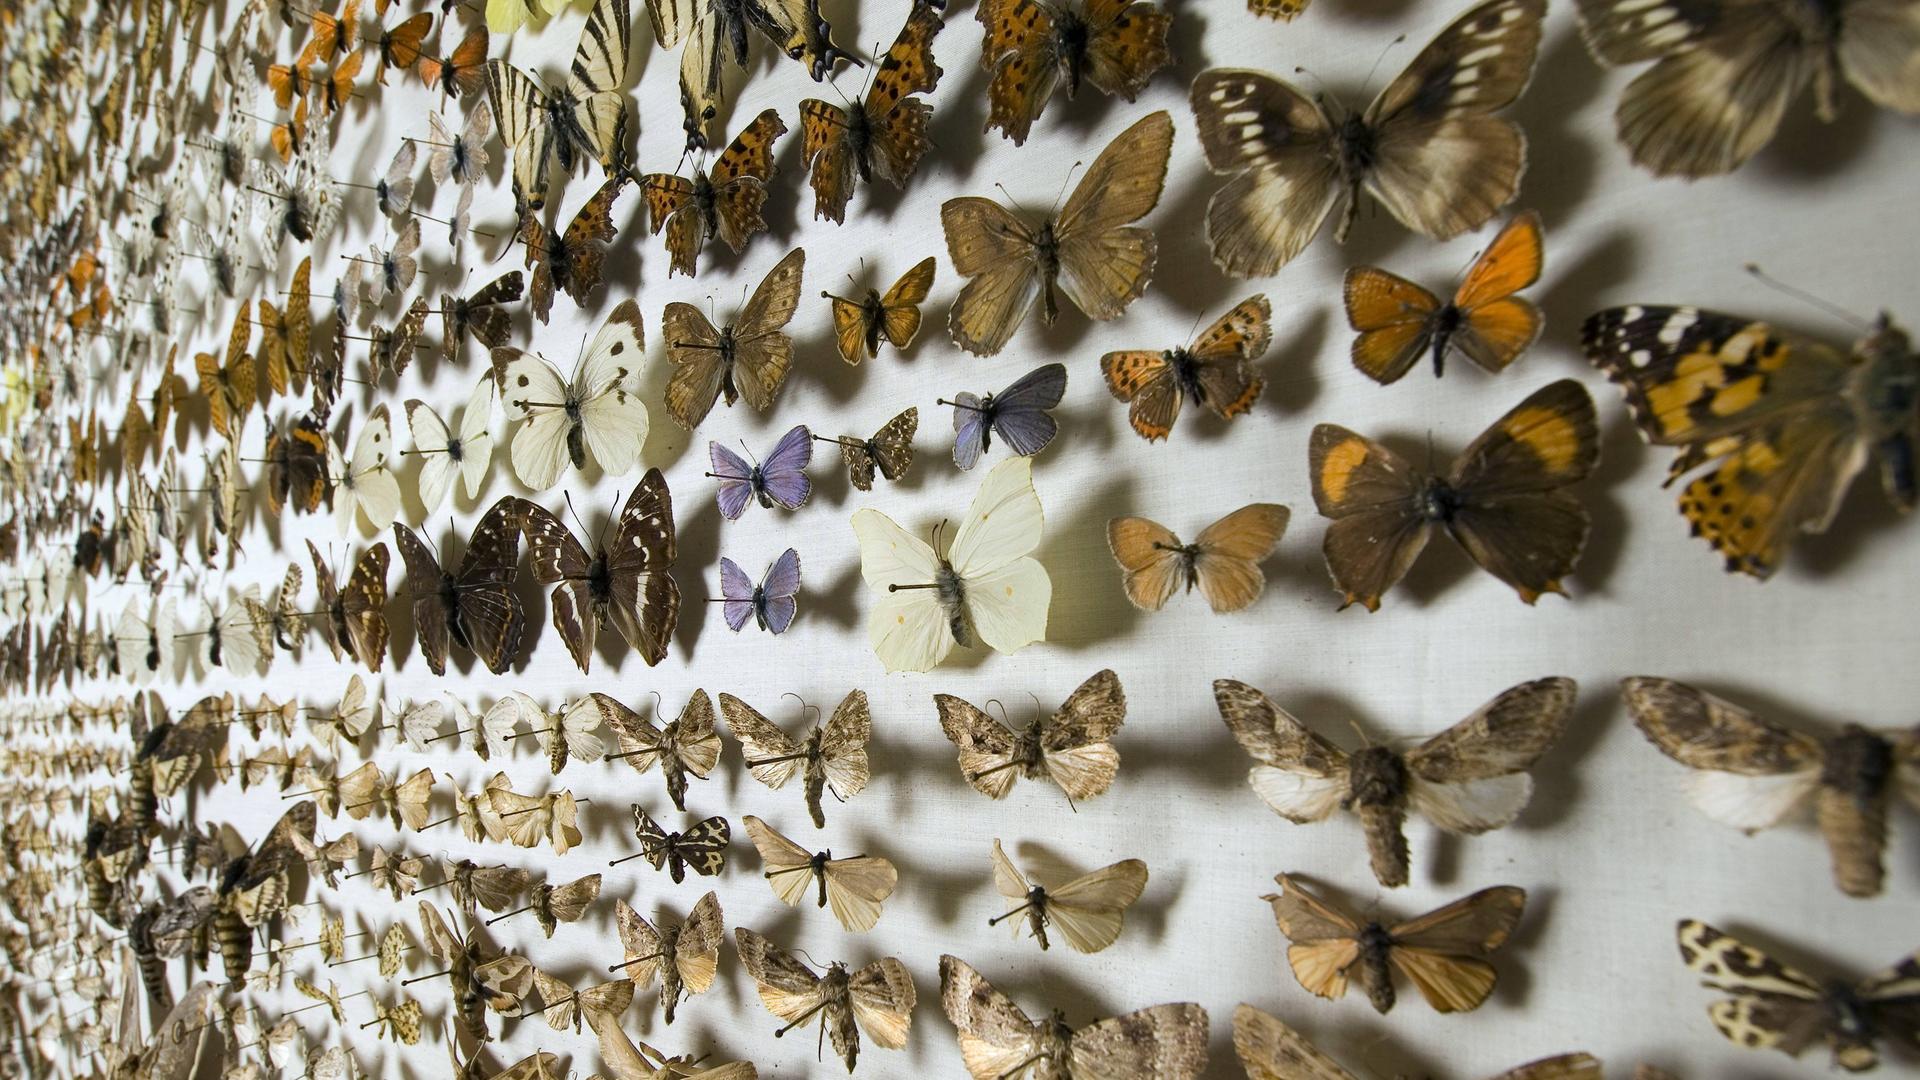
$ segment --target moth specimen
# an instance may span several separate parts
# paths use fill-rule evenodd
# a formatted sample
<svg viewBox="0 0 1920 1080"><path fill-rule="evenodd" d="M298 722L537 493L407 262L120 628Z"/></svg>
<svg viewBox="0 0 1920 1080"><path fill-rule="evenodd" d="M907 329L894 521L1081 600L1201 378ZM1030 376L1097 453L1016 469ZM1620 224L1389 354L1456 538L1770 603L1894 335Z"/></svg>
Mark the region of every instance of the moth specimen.
<svg viewBox="0 0 1920 1080"><path fill-rule="evenodd" d="M817 885L817 907L830 907L843 928L854 933L870 930L880 917L882 904L898 885L898 872L891 862L881 857L864 855L835 859L829 851L809 852L752 814L742 819L766 869L762 873L776 897L789 906L798 906Z"/></svg>
<svg viewBox="0 0 1920 1080"><path fill-rule="evenodd" d="M622 752L614 756L622 758L638 773L645 773L658 764L674 807L684 813L687 776L705 779L719 760L723 745L714 724L714 703L703 689L694 691L677 719L659 727L608 695L596 693L587 695L607 727L614 731Z"/></svg>
<svg viewBox="0 0 1920 1080"><path fill-rule="evenodd" d="M436 908L424 900L420 902L421 925L431 954L446 966L452 989L455 1018L468 1037L483 1044L492 1038L485 1010L505 1013L518 1005L532 988L533 967L525 957L510 954L502 955L481 944L471 928L464 940L453 935Z"/></svg>
<svg viewBox="0 0 1920 1080"><path fill-rule="evenodd" d="M1358 1080L1350 1072L1288 1025L1251 1005L1240 1004L1233 1015L1233 1044L1249 1080ZM1589 1054L1576 1052L1541 1059L1501 1072L1488 1080L1604 1080L1600 1062ZM1636 1080L1646 1079L1636 1072Z"/></svg>
<svg viewBox="0 0 1920 1080"><path fill-rule="evenodd" d="M643 857L657 870L667 868L675 884L683 882L688 866L703 876L714 876L724 868L731 829L725 819L715 816L700 821L684 832L668 832L660 827L637 802L631 808L635 823L634 830L642 849L634 855L615 860L616 864L632 857Z"/></svg>
<svg viewBox="0 0 1920 1080"><path fill-rule="evenodd" d="M804 794L815 828L824 828L823 795L829 788L837 800L844 802L864 789L871 775L867 752L873 722L866 694L856 688L848 693L825 725L817 725L802 739L793 738L740 699L726 693L719 694L720 710L732 735L740 742L744 762L755 779L778 790L798 773L803 775Z"/></svg>
<svg viewBox="0 0 1920 1080"><path fill-rule="evenodd" d="M1028 880L1006 855L996 837L993 846L994 883L998 893L1019 906L989 921L989 926L1023 914L1023 923L1014 923L1016 935L1024 923L1044 951L1048 948L1047 926L1057 926L1071 948L1082 953L1100 952L1115 940L1122 928L1125 910L1137 900L1148 881L1147 865L1138 859L1123 860L1081 876L1052 889Z"/></svg>
<svg viewBox="0 0 1920 1080"><path fill-rule="evenodd" d="M1188 1003L1158 1005L1073 1028L1058 1009L1039 1022L1028 1017L1015 1002L958 957L943 955L940 961L942 1007L958 1031L963 1063L974 1080L1001 1080L1014 1077L1049 1077L1067 1080L1132 1080L1146 1076L1159 1080L1197 1078L1206 1070L1208 1017L1201 1005Z"/></svg>
<svg viewBox="0 0 1920 1080"><path fill-rule="evenodd" d="M704 993L711 985L717 970L719 948L724 936L723 918L717 895L710 891L698 901L683 922L654 924L637 913L624 899L616 901L616 923L627 960L608 969L623 970L636 988L646 988L659 978L664 1021L672 1024L678 1002L690 994Z"/></svg>
<svg viewBox="0 0 1920 1080"><path fill-rule="evenodd" d="M439 561L410 529L396 522L393 526L394 540L407 568L407 589L410 594L416 632L423 657L435 675L444 674L449 642L475 654L491 673L502 674L518 658L526 619L514 585L518 570L520 528L513 498L501 498L476 524L457 572L442 568Z"/></svg>
<svg viewBox="0 0 1920 1080"><path fill-rule="evenodd" d="M851 1072L856 1064L862 1031L875 1044L886 1049L904 1049L915 1001L915 990L907 968L892 956L876 960L855 971L835 961L822 976L751 929L736 928L735 943L743 965L756 983L766 1009L788 1023L776 1032L777 1036L819 1018L826 1036Z"/></svg>
<svg viewBox="0 0 1920 1080"><path fill-rule="evenodd" d="M958 747L961 774L975 790L996 799L1006 796L1018 775L1030 779L1049 778L1061 787L1071 801L1093 797L1107 791L1116 776L1120 756L1110 740L1125 720L1126 700L1117 675L1109 669L1095 673L1079 686L1057 711L1048 716L1037 713L1025 728L1017 733L966 701L951 695L934 695L943 733Z"/></svg>

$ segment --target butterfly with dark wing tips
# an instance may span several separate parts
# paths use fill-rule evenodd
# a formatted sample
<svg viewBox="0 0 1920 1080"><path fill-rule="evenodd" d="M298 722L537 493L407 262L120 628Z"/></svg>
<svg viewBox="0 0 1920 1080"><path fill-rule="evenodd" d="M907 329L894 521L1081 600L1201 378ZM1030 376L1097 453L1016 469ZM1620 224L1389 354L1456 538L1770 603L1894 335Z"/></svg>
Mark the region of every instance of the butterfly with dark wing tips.
<svg viewBox="0 0 1920 1080"><path fill-rule="evenodd" d="M610 620L650 667L664 660L680 608L680 590L670 573L677 551L671 495L659 469L649 469L620 512L611 543L590 554L551 512L522 499L515 506L530 549L535 577L543 584L555 585L551 601L553 624L583 673L588 669L600 623Z"/></svg>
<svg viewBox="0 0 1920 1080"><path fill-rule="evenodd" d="M1485 889L1414 919L1390 924L1358 919L1304 888L1297 879L1283 872L1275 877L1283 892L1266 896L1281 932L1289 941L1287 960L1302 987L1322 998L1337 999L1345 995L1350 979L1357 977L1375 1010L1383 1015L1392 1009L1396 996L1391 973L1396 970L1410 980L1435 1010L1444 1013L1471 1011L1484 1002L1497 983L1497 972L1488 958L1507 941L1523 914L1526 891L1509 885Z"/></svg>
<svg viewBox="0 0 1920 1080"><path fill-rule="evenodd" d="M1587 318L1582 335L1586 356L1624 391L1631 414L1648 442L1678 449L1668 475L1668 484L1705 465L1711 467L1685 484L1678 508L1700 536L1725 558L1726 568L1765 580L1775 571L1796 534L1825 532L1859 472L1877 457L1885 494L1897 509L1909 512L1920 498L1920 415L1913 407L1920 362L1907 334L1883 313L1849 352L1793 334L1759 320L1683 306L1635 305L1604 310Z"/></svg>
<svg viewBox="0 0 1920 1080"><path fill-rule="evenodd" d="M980 67L991 74L988 92L990 111L984 130L1001 129L1004 136L1021 146L1055 90L1063 82L1068 99L1074 99L1083 79L1105 94L1133 101L1155 73L1174 59L1166 44L1174 15L1145 0L1079 0L1071 6L1061 0L983 0L975 15L985 28Z"/></svg>
<svg viewBox="0 0 1920 1080"><path fill-rule="evenodd" d="M692 429L702 422L723 394L729 406L742 397L755 409L763 412L772 407L793 362L793 342L785 330L797 307L805 265L805 250L796 247L768 272L735 320L718 329L693 305L682 302L669 303L662 314L669 360L675 365L665 393L669 415L684 428Z"/></svg>
<svg viewBox="0 0 1920 1080"><path fill-rule="evenodd" d="M1057 434L1058 424L1047 411L1058 405L1066 390L1067 376L1064 364L1055 363L1036 368L997 394L975 395L969 392L958 393L953 400L938 399L937 403L952 406L956 437L952 454L955 464L963 470L971 470L998 434L1016 455L1030 457L1042 452Z"/></svg>
<svg viewBox="0 0 1920 1080"><path fill-rule="evenodd" d="M1272 341L1271 307L1264 295L1255 295L1241 302L1215 321L1192 346L1163 350L1125 350L1106 353L1101 360L1101 371L1114 398L1129 403L1129 423L1142 438L1152 441L1168 437L1185 398L1190 398L1226 421L1250 410L1265 386L1251 365L1265 353Z"/></svg>
<svg viewBox="0 0 1920 1080"><path fill-rule="evenodd" d="M1249 1004L1238 1005L1233 1015L1233 1045L1249 1080L1358 1080L1355 1076L1290 1026ZM1605 1080L1600 1062L1590 1054L1577 1052L1536 1060L1496 1074L1489 1080ZM1636 1072L1636 1080L1649 1080L1644 1072Z"/></svg>
<svg viewBox="0 0 1920 1080"><path fill-rule="evenodd" d="M596 0L585 24L565 84L543 86L505 60L492 60L485 65L489 102L501 136L513 156L512 183L517 214L524 222L544 206L549 184L549 159L557 156L564 171L570 174L580 159L596 160L611 179L625 179L625 139L628 116L624 89L628 70L631 22L627 0Z"/></svg>
<svg viewBox="0 0 1920 1080"><path fill-rule="evenodd" d="M532 268L530 300L533 313L544 324L548 321L556 289L563 291L579 305L585 305L589 296L602 285L607 251L617 232L612 217L612 209L626 181L624 174L609 178L579 210L563 233L548 232L535 215L525 217L520 236L526 247L525 265Z"/></svg>
<svg viewBox="0 0 1920 1080"><path fill-rule="evenodd" d="M797 510L810 499L813 487L804 470L811 460L813 436L805 425L798 425L784 435L764 463L749 463L717 441L710 441L709 448L712 471L705 475L721 480L716 497L721 514L728 520L738 520L751 501L757 501L768 510L777 505L788 510Z"/></svg>
<svg viewBox="0 0 1920 1080"><path fill-rule="evenodd" d="M871 777L867 748L873 722L866 694L858 688L849 692L824 726L817 726L802 740L793 738L739 698L723 693L719 695L720 708L733 735L741 744L743 759L755 779L777 790L798 772L804 772L804 794L816 828L824 828L823 795L829 787L836 798L843 802L862 791Z"/></svg>
<svg viewBox="0 0 1920 1080"><path fill-rule="evenodd" d="M319 621L322 635L337 662L344 655L351 656L371 671L378 672L384 660L389 629L384 609L387 598L386 576L389 563L388 548L382 543L376 543L360 556L344 587L337 586L330 570L317 547L308 540L323 617Z"/></svg>
<svg viewBox="0 0 1920 1080"><path fill-rule="evenodd" d="M818 0L646 0L657 43L664 50L683 44L679 77L680 97L685 114L686 150L697 150L709 146L709 123L717 116L722 94L722 61L729 58L737 68L747 67L748 29L757 30L786 56L806 66L813 81L819 82L843 60L862 67L862 61L833 44L830 24L820 15Z"/></svg>
<svg viewBox="0 0 1920 1080"><path fill-rule="evenodd" d="M290 503L299 512L314 513L331 492L331 478L327 459L328 440L321 422L310 414L303 414L286 425L269 432L264 455L268 463L266 492L269 508L276 516Z"/></svg>
<svg viewBox="0 0 1920 1080"><path fill-rule="evenodd" d="M917 431L918 414L917 407L910 407L894 417L869 439L846 436L835 437L813 436L815 440L839 444L852 486L861 491L871 490L876 470L888 480L896 480L905 475L913 461L913 439Z"/></svg>
<svg viewBox="0 0 1920 1080"><path fill-rule="evenodd" d="M1196 75L1188 94L1210 170L1233 178L1209 200L1207 228L1213 259L1220 270L1237 277L1273 275L1305 248L1337 206L1342 208L1335 239L1343 242L1360 206L1362 192L1370 195L1407 228L1438 241L1477 229L1515 197L1525 165L1525 136L1517 124L1493 115L1518 99L1530 80L1540 43L1546 0L1487 0L1456 18L1360 114L1350 113L1323 95L1316 97L1261 71L1213 68Z"/></svg>
<svg viewBox="0 0 1920 1080"><path fill-rule="evenodd" d="M956 345L976 355L994 355L1003 348L1038 300L1042 322L1051 326L1057 315L1056 284L1088 318L1104 321L1118 318L1144 291L1155 266L1158 245L1150 229L1135 224L1159 203L1172 146L1173 124L1164 109L1144 117L1114 139L1092 163L1059 212L1032 224L991 200L973 196L950 199L941 206L941 217L954 269L967 280L949 311L949 332Z"/></svg>
<svg viewBox="0 0 1920 1080"><path fill-rule="evenodd" d="M463 341L469 334L484 348L489 350L505 346L511 334L512 316L505 306L521 300L524 289L523 271L509 271L466 298L444 293L439 311L442 318L443 330L441 343L443 355L450 361L458 356Z"/></svg>
<svg viewBox="0 0 1920 1080"><path fill-rule="evenodd" d="M767 228L761 212L775 168L773 159L774 143L788 130L775 109L766 109L740 133L705 173L696 169L691 179L664 173L645 174L641 179L652 235L666 234L665 245L671 257L669 272L695 276L700 248L716 235L738 255L752 235Z"/></svg>
<svg viewBox="0 0 1920 1080"><path fill-rule="evenodd" d="M457 572L446 570L410 529L396 522L393 527L396 545L407 568L407 589L411 596L416 631L423 656L436 676L444 674L449 641L477 655L493 674L503 674L518 656L526 619L514 587L519 553L519 520L510 497L497 502L476 525Z"/></svg>
<svg viewBox="0 0 1920 1080"><path fill-rule="evenodd" d="M725 819L717 816L704 819L683 832L667 832L660 827L640 804L631 804L635 835L641 846L640 852L613 861L615 865L632 858L643 857L657 870L666 868L674 884L682 883L688 866L701 876L714 876L724 868L731 827Z"/></svg>
<svg viewBox="0 0 1920 1080"><path fill-rule="evenodd" d="M1205 1009L1196 1003L1161 1004L1072 1029L1058 1010L1040 1021L1031 1020L1015 1002L958 957L943 954L940 961L942 1007L957 1030L964 1065L973 1080L999 1080L1021 1076L1063 1077L1072 1080L1196 1080L1206 1071L1209 1020ZM1290 1073L1285 1080L1303 1080Z"/></svg>
<svg viewBox="0 0 1920 1080"><path fill-rule="evenodd" d="M545 358L513 348L497 348L492 354L494 375L513 434L509 456L516 476L527 486L541 491L552 486L568 465L581 470L593 461L608 475L624 475L637 463L651 420L635 389L644 352L644 330L637 302L629 298L616 307L582 352L569 379Z"/></svg>
<svg viewBox="0 0 1920 1080"><path fill-rule="evenodd" d="M1464 356L1491 374L1503 371L1539 338L1543 318L1537 306L1515 294L1537 282L1544 264L1539 214L1528 210L1510 221L1475 262L1449 302L1445 302L1421 286L1382 269L1358 266L1347 270L1344 283L1345 308L1350 327L1358 333L1351 348L1354 367L1381 384L1390 384L1403 377L1424 354L1432 357L1436 377L1442 375L1448 356Z"/></svg>
<svg viewBox="0 0 1920 1080"><path fill-rule="evenodd" d="M1591 523L1584 506L1564 488L1590 474L1598 460L1598 429L1592 398L1579 382L1562 379L1535 392L1476 439L1444 474L1428 474L1383 445L1334 424L1320 424L1313 431L1309 451L1313 495L1320 513L1331 520L1322 548L1343 606L1359 603L1377 611L1381 595L1411 568L1437 526L1443 526L1481 567L1512 587L1530 605L1546 592L1562 592L1561 581L1577 564Z"/></svg>
<svg viewBox="0 0 1920 1080"><path fill-rule="evenodd" d="M1632 4L1617 0L1576 0L1582 36L1594 58L1606 66L1652 63L1626 87L1614 114L1617 133L1635 163L1660 176L1706 177L1733 172L1773 139L1790 104L1812 83L1817 118L1830 123L1836 116L1834 91L1844 80L1875 105L1909 115L1920 114L1920 12L1903 0L1843 0L1811 6L1791 1Z"/></svg>
<svg viewBox="0 0 1920 1080"><path fill-rule="evenodd" d="M821 295L830 300L837 346L843 359L849 364L859 364L863 359L877 357L883 335L898 350L904 351L916 336L921 322L920 306L929 294L935 271L935 260L929 256L903 274L883 296L877 289L869 288L860 300L851 300L823 291Z"/></svg>
<svg viewBox="0 0 1920 1080"><path fill-rule="evenodd" d="M1243 610L1262 594L1266 582L1259 563L1268 557L1284 532L1291 514L1286 506L1256 502L1233 512L1206 526L1192 544L1182 544L1174 532L1147 518L1132 516L1110 519L1107 530L1110 550L1123 571L1123 588L1130 602L1142 610L1159 611L1183 582L1188 593L1197 586L1215 613Z"/></svg>
<svg viewBox="0 0 1920 1080"><path fill-rule="evenodd" d="M878 1047L897 1050L905 1047L916 995L907 967L891 956L878 959L855 971L838 962L829 965L824 975L817 974L790 954L751 929L736 928L735 942L742 964L756 983L764 1007L787 1024L775 1034L781 1034L820 1018L824 1033L851 1072L855 1068L862 1031Z"/></svg>
<svg viewBox="0 0 1920 1080"><path fill-rule="evenodd" d="M1116 776L1120 758L1110 740L1124 722L1127 702L1118 676L1110 669L1097 672L1077 688L1056 712L1046 715L1037 713L1029 724L1017 733L971 704L953 695L937 694L933 697L943 733L956 745L962 774L972 788L996 800L1010 792L1017 776L1052 779L1073 800L1091 798L1107 791Z"/></svg>
<svg viewBox="0 0 1920 1080"><path fill-rule="evenodd" d="M789 547L770 565L758 586L731 560L722 556L721 567L723 617L730 630L738 632L751 617L761 629L776 635L784 633L791 625L797 614L797 599L801 583L800 559L795 549Z"/></svg>
<svg viewBox="0 0 1920 1080"><path fill-rule="evenodd" d="M469 32L455 48L451 55L443 57L420 55L414 70L421 81L430 88L438 89L445 95L470 99L487 91L487 56L489 48L489 33L484 25Z"/></svg>
<svg viewBox="0 0 1920 1080"><path fill-rule="evenodd" d="M933 59L932 40L945 25L939 8L925 0L914 0L905 25L883 58L863 99L841 107L818 98L801 101L803 156L816 197L815 216L843 224L846 205L852 196L855 176L871 185L875 174L902 188L932 144L925 134L932 112L932 105L911 95L933 92L943 72Z"/></svg>

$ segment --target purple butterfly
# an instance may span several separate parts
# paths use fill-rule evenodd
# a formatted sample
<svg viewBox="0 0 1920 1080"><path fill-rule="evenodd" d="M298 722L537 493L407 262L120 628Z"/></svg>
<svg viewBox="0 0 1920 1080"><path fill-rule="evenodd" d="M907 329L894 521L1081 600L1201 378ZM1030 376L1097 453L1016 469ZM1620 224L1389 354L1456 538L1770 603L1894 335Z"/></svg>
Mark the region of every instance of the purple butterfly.
<svg viewBox="0 0 1920 1080"><path fill-rule="evenodd" d="M797 615L797 597L801 583L800 561L796 550L789 548L775 560L757 588L735 563L726 557L721 558L721 571L723 616L730 629L738 633L751 615L761 628L777 635L786 631Z"/></svg>
<svg viewBox="0 0 1920 1080"><path fill-rule="evenodd" d="M764 464L750 464L716 441L710 443L710 459L713 470L705 475L721 480L717 500L721 512L728 521L738 519L744 512L750 497L756 497L763 507L770 509L776 504L788 510L798 509L809 500L813 488L805 472L812 455L812 435L806 425L798 425L784 435Z"/></svg>
<svg viewBox="0 0 1920 1080"><path fill-rule="evenodd" d="M1046 412L1061 402L1068 378L1064 364L1055 363L1036 368L997 395L989 394L982 397L962 392L951 401L939 399L938 403L953 406L956 439L952 457L959 469L970 470L990 446L993 435L997 433L1017 456L1034 456L1046 447L1057 434L1057 422Z"/></svg>

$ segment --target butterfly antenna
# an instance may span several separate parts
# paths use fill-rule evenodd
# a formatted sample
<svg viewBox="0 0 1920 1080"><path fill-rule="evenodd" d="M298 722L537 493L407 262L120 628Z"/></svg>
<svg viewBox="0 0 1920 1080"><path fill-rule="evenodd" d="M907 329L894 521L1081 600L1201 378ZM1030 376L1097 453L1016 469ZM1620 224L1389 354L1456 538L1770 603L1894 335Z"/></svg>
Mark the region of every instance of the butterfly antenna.
<svg viewBox="0 0 1920 1080"><path fill-rule="evenodd" d="M1075 174L1081 167L1084 162L1076 160L1064 179L1049 215L1050 218L1058 213L1059 207L1065 196Z"/></svg>
<svg viewBox="0 0 1920 1080"><path fill-rule="evenodd" d="M1761 282L1785 294L1864 330L1871 330L1873 326L1871 322L1825 299L1786 283L1768 274L1756 263L1747 263L1745 267L1746 272Z"/></svg>
<svg viewBox="0 0 1920 1080"><path fill-rule="evenodd" d="M996 181L995 186L1015 209L1024 215L1028 213L1026 210L1004 185L1005 184Z"/></svg>
<svg viewBox="0 0 1920 1080"><path fill-rule="evenodd" d="M1406 41L1406 35L1402 33L1389 42L1381 51L1369 72L1363 85L1363 94L1361 100L1369 100L1370 88L1381 64L1393 49Z"/></svg>
<svg viewBox="0 0 1920 1080"><path fill-rule="evenodd" d="M809 707L805 699L796 693L790 692L782 693L782 698L792 698L801 704L803 721Z"/></svg>
<svg viewBox="0 0 1920 1080"><path fill-rule="evenodd" d="M656 717L662 715L664 711L664 701L658 690L649 690L649 695L653 697L655 701L655 713Z"/></svg>

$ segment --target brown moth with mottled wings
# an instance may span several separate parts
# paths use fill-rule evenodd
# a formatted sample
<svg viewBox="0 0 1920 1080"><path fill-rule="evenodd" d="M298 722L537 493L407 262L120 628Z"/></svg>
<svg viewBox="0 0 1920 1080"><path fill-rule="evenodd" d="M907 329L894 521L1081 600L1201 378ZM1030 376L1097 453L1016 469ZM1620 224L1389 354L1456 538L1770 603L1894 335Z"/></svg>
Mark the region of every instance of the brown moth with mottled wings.
<svg viewBox="0 0 1920 1080"><path fill-rule="evenodd" d="M452 934L437 909L425 901L419 902L422 929L433 957L448 967L445 973L451 982L456 1021L471 1039L484 1043L492 1039L485 1010L503 1013L519 1005L533 987L533 967L525 957L510 954L502 955L481 944L471 929L464 940Z"/></svg>
<svg viewBox="0 0 1920 1080"><path fill-rule="evenodd" d="M696 689L677 719L659 727L607 694L594 693L587 696L607 726L615 732L621 751L607 757L625 760L636 772L644 774L658 764L674 807L684 812L688 775L704 780L719 760L723 745L714 723L714 703L703 689Z"/></svg>
<svg viewBox="0 0 1920 1080"><path fill-rule="evenodd" d="M1664 754L1692 770L1684 782L1689 799L1707 816L1750 833L1776 825L1803 812L1810 801L1830 852L1834 883L1846 895L1869 898L1883 892L1885 871L1882 862L1891 803L1897 793L1920 811L1920 726L1885 735L1850 723L1831 735L1815 736L1790 730L1737 705L1674 680L1642 676L1622 680L1622 695L1638 729Z"/></svg>
<svg viewBox="0 0 1920 1080"><path fill-rule="evenodd" d="M1059 710L1049 715L1037 714L1018 734L970 703L949 694L934 695L943 732L958 747L960 768L970 786L994 799L1002 798L1011 790L1016 776L1053 779L1072 801L1100 795L1110 787L1117 773L1120 758L1110 739L1125 719L1126 699L1117 676L1111 669L1097 672L1073 692Z"/></svg>
<svg viewBox="0 0 1920 1080"><path fill-rule="evenodd" d="M1204 1008L1194 1003L1162 1004L1073 1028L1058 1009L1040 1021L1031 1020L1015 1002L958 957L943 955L940 961L942 1007L957 1030L963 1063L974 1080L1001 1080L1022 1077L1080 1080L1189 1080L1203 1075L1207 1064L1208 1017Z"/></svg>
<svg viewBox="0 0 1920 1080"><path fill-rule="evenodd" d="M583 1018L597 1030L599 1026L591 1023L594 1015L617 1018L630 1006L635 987L630 979L620 979L603 982L576 992L569 984L536 968L533 973L534 986L541 1001L543 1018L554 1031L564 1031L570 1028L578 1034Z"/></svg>
<svg viewBox="0 0 1920 1080"><path fill-rule="evenodd" d="M1572 715L1576 686L1573 679L1552 677L1519 684L1504 691L1465 719L1404 752L1385 745L1370 745L1350 753L1334 746L1254 687L1234 680L1215 680L1216 706L1234 738L1257 763L1248 773L1249 785L1275 812L1295 823L1321 822L1341 808L1360 816L1374 873L1382 886L1397 887L1407 884L1410 859L1404 828L1409 809L1449 832L1475 835L1510 824L1525 809L1534 789L1529 771L1560 737Z"/></svg>
<svg viewBox="0 0 1920 1080"><path fill-rule="evenodd" d="M825 725L817 725L801 740L793 738L740 699L725 693L719 695L720 709L733 736L741 743L743 758L754 778L774 790L783 787L798 772L804 775L804 795L816 828L825 828L822 794L829 789L841 803L863 790L871 775L866 747L871 735L872 715L864 691L855 688L847 694Z"/></svg>
<svg viewBox="0 0 1920 1080"><path fill-rule="evenodd" d="M748 928L735 930L736 947L744 967L756 983L764 1007L787 1023L775 1033L777 1037L819 1018L826 1036L851 1072L856 1064L862 1030L876 1046L898 1050L905 1046L917 994L907 968L892 956L876 960L855 971L839 961L829 965L825 975L817 974L789 953Z"/></svg>
<svg viewBox="0 0 1920 1080"><path fill-rule="evenodd" d="M988 921L991 926L1024 913L1024 921L1013 924L1016 935L1023 924L1045 951L1049 946L1047 926L1057 926L1071 948L1080 953L1097 953L1113 943L1122 929L1125 910L1139 898L1148 880L1147 864L1137 859L1122 860L1051 888L1029 880L1010 860L996 837L993 844L994 883L998 893L1018 906Z"/></svg>
<svg viewBox="0 0 1920 1080"><path fill-rule="evenodd" d="M870 930L880 917L882 904L898 885L898 872L891 862L881 857L864 855L835 859L830 851L809 852L754 815L745 815L743 822L765 866L763 874L776 898L791 907L797 907L817 882L817 907L830 907L843 928L853 933Z"/></svg>
<svg viewBox="0 0 1920 1080"><path fill-rule="evenodd" d="M609 972L623 970L637 988L646 988L659 978L664 1021L671 1025L678 1003L690 994L705 993L712 985L717 969L719 948L724 936L723 914L716 894L710 891L697 902L684 921L676 924L663 921L657 926L642 916L623 899L616 902L616 923L626 956L624 963L609 966Z"/></svg>
<svg viewBox="0 0 1920 1080"><path fill-rule="evenodd" d="M1355 1076L1286 1023L1246 1003L1237 1006L1233 1018L1233 1044L1249 1080L1358 1080ZM1603 1080L1602 1064L1590 1054L1575 1052L1533 1061L1499 1073L1488 1080Z"/></svg>
<svg viewBox="0 0 1920 1080"><path fill-rule="evenodd" d="M889 480L899 480L910 469L914 456L913 440L917 430L918 416L917 407L909 407L888 421L871 438L863 439L853 436L832 437L815 435L816 440L836 443L839 447L853 487L861 491L871 490L876 472Z"/></svg>

